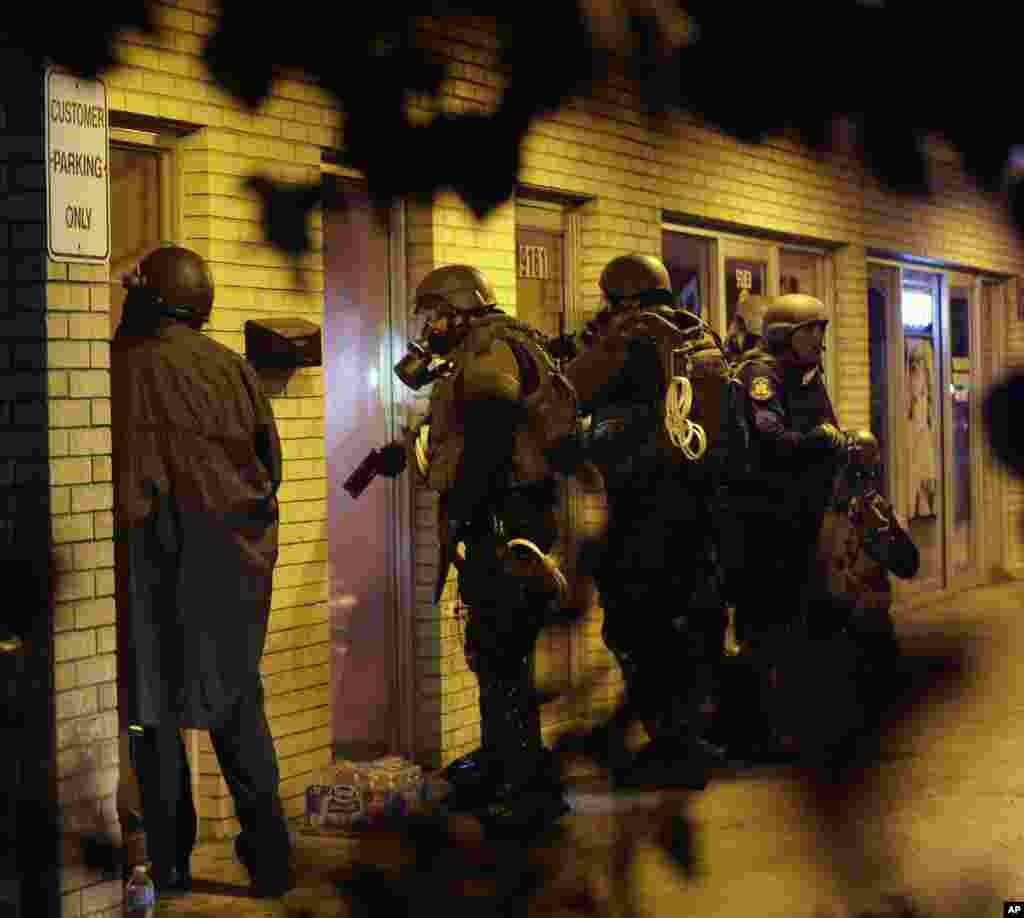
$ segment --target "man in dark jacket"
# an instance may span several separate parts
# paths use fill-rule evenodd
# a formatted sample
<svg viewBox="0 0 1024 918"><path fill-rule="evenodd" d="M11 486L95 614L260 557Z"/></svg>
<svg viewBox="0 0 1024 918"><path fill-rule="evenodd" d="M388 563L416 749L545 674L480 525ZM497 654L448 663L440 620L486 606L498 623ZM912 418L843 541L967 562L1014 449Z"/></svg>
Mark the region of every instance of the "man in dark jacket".
<svg viewBox="0 0 1024 918"><path fill-rule="evenodd" d="M208 730L242 827L234 847L251 874L256 894L280 896L292 885L289 832L278 793L279 771L265 714L259 665L268 626L273 568L278 555L278 510L276 496L283 472L280 445L271 407L251 366L241 357L199 332L213 308L213 281L205 261L187 249L167 245L149 254L125 281L129 291L111 354L120 723L129 733L154 881L164 896L187 889L197 824L181 726Z"/></svg>

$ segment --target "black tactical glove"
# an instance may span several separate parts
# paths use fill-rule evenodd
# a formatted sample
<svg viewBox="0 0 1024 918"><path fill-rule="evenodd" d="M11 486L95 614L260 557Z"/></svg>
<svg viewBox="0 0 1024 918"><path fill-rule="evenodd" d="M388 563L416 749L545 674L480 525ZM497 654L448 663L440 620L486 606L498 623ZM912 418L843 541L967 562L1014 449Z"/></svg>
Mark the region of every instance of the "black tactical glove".
<svg viewBox="0 0 1024 918"><path fill-rule="evenodd" d="M377 462L377 474L390 478L394 478L405 470L407 463L406 447L401 441L393 441L380 449Z"/></svg>
<svg viewBox="0 0 1024 918"><path fill-rule="evenodd" d="M845 448L847 444L847 438L845 434L829 422L815 427L805 436L801 444L801 449L810 452L822 454L834 454Z"/></svg>
<svg viewBox="0 0 1024 918"><path fill-rule="evenodd" d="M859 468L869 470L878 464L880 452L880 447L877 439L870 431L862 430L845 431L846 443L850 464Z"/></svg>

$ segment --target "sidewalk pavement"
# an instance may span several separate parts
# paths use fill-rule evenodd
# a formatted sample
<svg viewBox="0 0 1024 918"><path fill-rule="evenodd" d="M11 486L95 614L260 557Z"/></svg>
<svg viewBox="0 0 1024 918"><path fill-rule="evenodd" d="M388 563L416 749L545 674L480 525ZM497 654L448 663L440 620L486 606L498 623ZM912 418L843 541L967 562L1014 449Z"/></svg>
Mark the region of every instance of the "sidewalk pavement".
<svg viewBox="0 0 1024 918"><path fill-rule="evenodd" d="M898 913L879 910L888 895L909 896L923 915L967 915L960 905L966 895L978 896L978 915L1002 915L1002 899L1024 898L1024 668L1024 584L1012 583L979 589L897 614L897 630L906 647L925 645L943 635L961 636L974 673L964 692L933 705L912 727L885 736L883 763L864 794L875 805L838 808L844 829L828 844L814 830L816 812L787 770L755 770L719 777L702 793L669 792L635 795L620 801L617 812L601 781L577 781L573 786L574 813L564 818L565 837L534 853L560 877L545 900L531 911L549 916L580 915L585 893L598 902L606 892L608 870L618 838L629 837L638 841L632 885L637 916L847 918L872 908L877 915ZM198 892L160 905L160 915L247 918L270 916L347 916L349 911L328 885L331 873L357 861L398 870L410 857L397 839L327 839L299 834L296 856L300 888L279 902L246 898L247 877L228 841L201 845L193 859ZM687 812L696 830L697 876L686 878L650 838L656 810ZM488 869L478 856L468 858L465 896L486 893ZM454 903L435 900L422 903L423 915L443 915Z"/></svg>

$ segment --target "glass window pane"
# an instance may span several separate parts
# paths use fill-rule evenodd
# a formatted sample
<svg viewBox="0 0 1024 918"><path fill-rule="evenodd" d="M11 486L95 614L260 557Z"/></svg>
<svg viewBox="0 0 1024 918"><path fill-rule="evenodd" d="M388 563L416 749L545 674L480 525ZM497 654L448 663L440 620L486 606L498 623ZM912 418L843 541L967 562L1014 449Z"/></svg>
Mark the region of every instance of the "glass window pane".
<svg viewBox="0 0 1024 918"><path fill-rule="evenodd" d="M780 253L780 294L803 293L818 297L822 297L822 292L819 288L819 268L822 256L815 254L783 249Z"/></svg>
<svg viewBox="0 0 1024 918"><path fill-rule="evenodd" d="M676 307L685 309L707 320L711 319L714 311L710 306L710 264L711 242L704 238L665 230L662 235L662 258L670 274Z"/></svg>
<svg viewBox="0 0 1024 918"><path fill-rule="evenodd" d="M920 579L941 579L943 572L942 504L943 500L941 353L938 331L939 281L935 275L906 271L904 281L902 319L904 327L905 403L901 411L903 430L900 440L905 444L906 456L902 494L902 506L897 508L909 525L911 536L921 552Z"/></svg>
<svg viewBox="0 0 1024 918"><path fill-rule="evenodd" d="M730 325L735 314L740 294L745 290L752 294L760 295L767 293L768 261L742 258L724 258L726 293L726 327Z"/></svg>

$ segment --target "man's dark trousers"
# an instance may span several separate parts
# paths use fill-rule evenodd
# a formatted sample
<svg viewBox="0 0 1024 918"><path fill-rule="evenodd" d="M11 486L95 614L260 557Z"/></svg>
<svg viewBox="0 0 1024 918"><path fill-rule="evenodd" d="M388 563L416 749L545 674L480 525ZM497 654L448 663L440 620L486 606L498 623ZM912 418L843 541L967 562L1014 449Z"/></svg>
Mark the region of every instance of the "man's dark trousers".
<svg viewBox="0 0 1024 918"><path fill-rule="evenodd" d="M242 837L250 850L258 852L259 864L249 864L267 878L286 872L291 844L279 794L279 768L265 713L263 687L258 672L232 706L209 732L220 767L234 801ZM163 723L131 734L132 763L139 781L149 860L160 869L186 865L197 838L197 819L191 789L191 777L183 741L176 722L166 717Z"/></svg>

